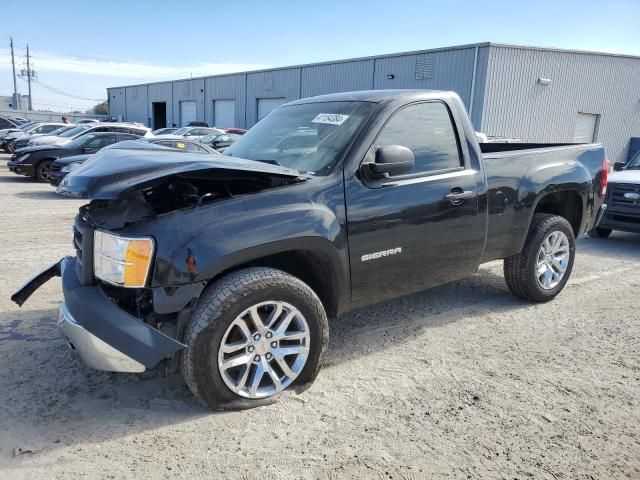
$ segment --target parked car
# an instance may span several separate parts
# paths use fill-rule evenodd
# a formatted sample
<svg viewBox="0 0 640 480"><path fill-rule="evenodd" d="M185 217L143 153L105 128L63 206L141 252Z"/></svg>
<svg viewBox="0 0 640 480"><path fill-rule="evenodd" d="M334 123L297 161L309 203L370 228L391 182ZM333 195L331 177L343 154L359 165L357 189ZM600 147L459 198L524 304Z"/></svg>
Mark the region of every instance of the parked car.
<svg viewBox="0 0 640 480"><path fill-rule="evenodd" d="M234 128L236 127L232 128L224 128L224 131L228 133L232 133L238 135L242 135L248 131L246 129L238 128Z"/></svg>
<svg viewBox="0 0 640 480"><path fill-rule="evenodd" d="M0 129L0 140L1 140L6 136L11 133L23 131L18 127L10 127L8 128Z"/></svg>
<svg viewBox="0 0 640 480"><path fill-rule="evenodd" d="M119 148L135 148L140 143L156 145L175 149L179 151L207 154L219 154L215 150L192 140L183 139L181 136L176 139L156 138L143 138L115 143L106 147L106 149ZM49 183L54 186L58 186L65 176L80 166L80 165L93 156L92 154L84 154L56 159L50 169Z"/></svg>
<svg viewBox="0 0 640 480"><path fill-rule="evenodd" d="M68 124L61 127L49 133L40 133L34 134L20 138L14 140L12 146L13 151L16 151L22 148L28 147L32 139L46 135L57 136L76 127L72 124Z"/></svg>
<svg viewBox="0 0 640 480"><path fill-rule="evenodd" d="M174 137L182 137L192 139L199 139L207 135L216 134L221 134L226 132L221 130L213 128L197 127L183 127L174 131L171 135ZM162 136L161 134L156 136Z"/></svg>
<svg viewBox="0 0 640 480"><path fill-rule="evenodd" d="M240 135L229 133L224 133L220 134L213 134L204 136L199 139L199 142L212 148L216 150L222 150L228 147L241 137Z"/></svg>
<svg viewBox="0 0 640 480"><path fill-rule="evenodd" d="M0 129L2 129L17 128L21 123L21 122L14 118L4 116L0 116Z"/></svg>
<svg viewBox="0 0 640 480"><path fill-rule="evenodd" d="M81 154L58 158L54 161L49 170L49 180L50 185L57 187L65 176L80 165L85 161L93 156L93 153L85 153Z"/></svg>
<svg viewBox="0 0 640 480"><path fill-rule="evenodd" d="M152 134L157 135L166 135L171 134L177 130L177 127L168 127L166 128L162 128L155 130L152 131Z"/></svg>
<svg viewBox="0 0 640 480"><path fill-rule="evenodd" d="M504 258L506 283L515 296L538 302L551 300L564 288L573 268L576 237L594 226L603 203L606 184L604 147L597 144L577 145L509 144L512 150L495 152L497 144L479 145L461 99L453 92L388 90L335 94L294 101L272 111L220 156L203 163L199 155L112 149L99 154L104 162L87 162L62 181L57 191L89 200L76 217L74 229L75 257L66 257L39 274L11 297L19 306L48 279L61 274L64 298L58 322L64 336L91 368L138 373L166 359L168 365L180 365L187 385L199 400L213 408L252 407L273 399L284 389L304 390L316 378L329 338L327 319L355 308L473 275L480 263ZM303 130L314 130L315 148L301 156L276 149L281 139Z"/></svg>
<svg viewBox="0 0 640 480"><path fill-rule="evenodd" d="M14 143L17 140L25 138L33 138L34 135L39 134L46 135L65 125L61 123L37 123L19 132L14 132L7 135L2 139L2 146L5 151L12 154L15 150Z"/></svg>
<svg viewBox="0 0 640 480"><path fill-rule="evenodd" d="M75 123L80 125L85 124L95 124L100 123L100 120L87 118L89 119L80 119L75 122Z"/></svg>
<svg viewBox="0 0 640 480"><path fill-rule="evenodd" d="M19 125L16 127L11 127L0 130L0 148L4 148L3 141L1 140L11 133L18 132L23 132L31 126L36 124L36 122L26 122L26 123Z"/></svg>
<svg viewBox="0 0 640 480"><path fill-rule="evenodd" d="M591 237L606 238L615 230L636 233L640 233L640 150L627 162L618 162L613 165L613 172L609 174L606 201L607 207L597 227L590 232Z"/></svg>
<svg viewBox="0 0 640 480"><path fill-rule="evenodd" d="M55 145L63 145L81 136L91 133L111 132L118 133L126 133L139 136L151 137L152 135L149 128L130 123L105 123L77 125L75 129L70 130L58 136L45 136L33 139L30 145L34 146L46 144Z"/></svg>
<svg viewBox="0 0 640 480"><path fill-rule="evenodd" d="M183 126L188 127L209 127L208 123L207 122L193 121L189 121L191 122L188 122Z"/></svg>
<svg viewBox="0 0 640 480"><path fill-rule="evenodd" d="M41 182L49 182L51 167L56 159L74 155L95 153L106 146L120 141L139 138L139 136L126 133L105 132L101 133L91 133L83 135L64 145L50 145L27 147L16 152L7 164L9 170L17 174L32 177Z"/></svg>

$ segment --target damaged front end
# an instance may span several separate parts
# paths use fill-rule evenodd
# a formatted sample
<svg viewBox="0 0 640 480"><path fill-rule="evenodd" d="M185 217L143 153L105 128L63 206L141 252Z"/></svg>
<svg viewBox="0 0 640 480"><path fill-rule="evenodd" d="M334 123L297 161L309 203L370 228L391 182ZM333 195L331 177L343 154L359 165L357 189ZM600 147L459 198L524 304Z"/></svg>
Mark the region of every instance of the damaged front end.
<svg viewBox="0 0 640 480"><path fill-rule="evenodd" d="M180 342L193 305L204 287L204 282L151 286L149 281L156 265L154 248L145 251L139 244L146 239L153 242L163 239L153 239L155 231L145 232L146 237L127 236L128 226L144 230L144 221L186 209L194 209L219 201L306 180L297 172L272 165L218 156L203 161L201 155L189 155L162 150L112 150L97 155L65 178L58 189L59 193L89 199L90 203L81 207L73 227L73 241L76 257L66 257L36 276L11 297L20 306L44 283L55 276L62 276L64 301L61 306L58 325L69 345L76 350L87 364L96 369L123 372L140 372L167 358L175 358L184 345ZM148 256L148 269L128 272L128 268L144 255ZM140 283L130 282L131 278L142 279Z"/></svg>

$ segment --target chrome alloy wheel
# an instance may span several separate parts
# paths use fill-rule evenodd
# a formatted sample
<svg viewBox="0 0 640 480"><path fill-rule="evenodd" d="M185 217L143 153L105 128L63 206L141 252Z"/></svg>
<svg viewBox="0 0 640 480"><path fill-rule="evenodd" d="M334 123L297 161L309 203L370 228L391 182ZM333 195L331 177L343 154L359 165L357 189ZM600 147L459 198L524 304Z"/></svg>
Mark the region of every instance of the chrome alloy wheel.
<svg viewBox="0 0 640 480"><path fill-rule="evenodd" d="M310 346L310 331L306 320L300 311L288 303L276 301L267 301L252 306L236 317L227 329L221 341L218 356L218 367L224 383L236 394L246 398L257 399L273 396L289 386L298 377L306 363Z"/></svg>
<svg viewBox="0 0 640 480"><path fill-rule="evenodd" d="M537 256L537 266L536 275L538 283L542 288L547 290L555 288L562 280L569 265L570 257L570 248L569 241L566 235L560 231L554 231L548 235L542 243Z"/></svg>

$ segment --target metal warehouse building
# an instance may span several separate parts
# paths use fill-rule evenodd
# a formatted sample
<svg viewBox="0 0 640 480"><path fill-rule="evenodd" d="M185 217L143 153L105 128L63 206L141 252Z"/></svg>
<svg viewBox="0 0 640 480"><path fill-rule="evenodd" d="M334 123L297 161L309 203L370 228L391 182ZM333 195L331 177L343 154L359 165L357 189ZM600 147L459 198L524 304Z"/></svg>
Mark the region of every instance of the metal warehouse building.
<svg viewBox="0 0 640 480"><path fill-rule="evenodd" d="M515 137L528 142L601 142L606 145L610 161L622 161L627 155L630 137L640 137L640 57L602 53L486 43L475 44L223 75L112 88L108 89L110 115L120 120L140 122L154 128L184 124L195 119L220 127L250 127L279 105L299 98L342 91L400 88L443 89L456 91L464 101L476 129L491 136Z"/></svg>

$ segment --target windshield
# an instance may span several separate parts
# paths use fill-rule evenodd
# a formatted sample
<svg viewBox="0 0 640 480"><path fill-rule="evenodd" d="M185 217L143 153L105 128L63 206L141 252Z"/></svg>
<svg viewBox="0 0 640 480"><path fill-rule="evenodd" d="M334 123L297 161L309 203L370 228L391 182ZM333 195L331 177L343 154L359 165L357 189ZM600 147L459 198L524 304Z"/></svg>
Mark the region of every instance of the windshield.
<svg viewBox="0 0 640 480"><path fill-rule="evenodd" d="M205 143L209 143L215 140L221 134L210 134L203 136L200 140L200 142Z"/></svg>
<svg viewBox="0 0 640 480"><path fill-rule="evenodd" d="M172 133L175 135L183 135L191 130L191 128L183 128L185 127L177 129Z"/></svg>
<svg viewBox="0 0 640 480"><path fill-rule="evenodd" d="M70 142L65 145L63 145L67 148L72 148L70 149L78 148L84 145L86 142L95 137L95 134L87 134L81 136Z"/></svg>
<svg viewBox="0 0 640 480"><path fill-rule="evenodd" d="M304 172L325 176L341 157L349 143L374 108L374 104L366 102L326 102L287 106L277 108L243 135L230 147L224 151L224 155L272 163Z"/></svg>
<svg viewBox="0 0 640 480"><path fill-rule="evenodd" d="M89 127L84 125L80 125L72 128L66 131L59 135L61 137L70 138L88 129Z"/></svg>
<svg viewBox="0 0 640 480"><path fill-rule="evenodd" d="M47 135L55 136L59 135L64 132L74 127L68 126L64 126L52 131Z"/></svg>
<svg viewBox="0 0 640 480"><path fill-rule="evenodd" d="M625 169L626 170L640 170L640 152L639 152L635 154L635 155L629 163Z"/></svg>
<svg viewBox="0 0 640 480"><path fill-rule="evenodd" d="M23 124L18 127L20 129L24 131L30 130L28 129L36 124L33 122L29 122L24 124Z"/></svg>

